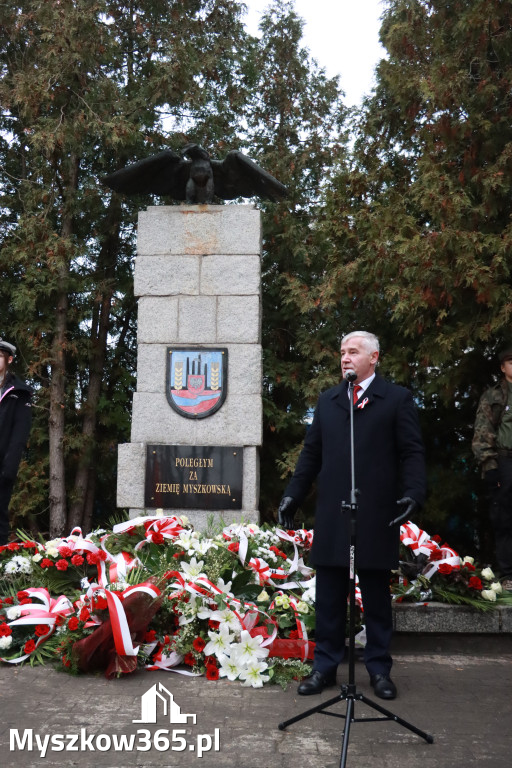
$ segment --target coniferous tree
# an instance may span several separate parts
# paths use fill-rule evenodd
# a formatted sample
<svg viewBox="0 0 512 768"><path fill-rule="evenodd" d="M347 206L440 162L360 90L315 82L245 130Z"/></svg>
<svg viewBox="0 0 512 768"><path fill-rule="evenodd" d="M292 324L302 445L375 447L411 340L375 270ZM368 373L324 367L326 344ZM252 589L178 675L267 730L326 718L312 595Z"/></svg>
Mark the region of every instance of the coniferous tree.
<svg viewBox="0 0 512 768"><path fill-rule="evenodd" d="M421 405L430 471L430 498L423 517L464 546L480 546L485 556L490 552L486 524L476 501L479 489L471 457L471 429L478 396L497 368L493 353L511 335L512 198L510 194L512 151L512 3L495 0L388 0L380 35L389 56L378 65L376 88L360 116L351 172L341 171L331 191L325 236L333 242L332 258L318 299L326 311L352 310L369 330L376 330L384 341L383 369L398 381L413 387Z"/></svg>
<svg viewBox="0 0 512 768"><path fill-rule="evenodd" d="M239 21L240 5L230 0L33 0L2 3L0 30L0 159L1 277L2 333L19 343L23 370L36 387L36 418L31 440L30 463L22 466L23 482L13 504L30 516L44 511L44 496L49 492L49 526L52 534L62 534L75 525L89 525L95 504L95 483L101 483L103 504L114 504L116 444L127 438L130 393L133 381L135 304L131 282L135 214L138 201L123 200L101 188L98 180L103 174L165 146L170 128L181 131L183 144L197 131L206 145L228 139L236 127L244 97L244 33Z"/></svg>
<svg viewBox="0 0 512 768"><path fill-rule="evenodd" d="M328 78L302 45L302 23L289 0L273 0L260 21L261 41L255 53L255 69L258 75L255 91L256 96L248 118L248 139L252 150L263 166L288 187L289 197L280 204L263 204L263 263L262 268L264 387L264 441L262 453L260 510L264 519L272 520L284 484L278 480L283 473L283 455L304 439L306 413L322 385L315 373L327 354L331 364L336 353L325 341L332 329L317 310L301 316L301 305L323 275L324 255L315 242L315 222L321 210L324 191L332 168L343 158L345 150L343 128L346 115L337 78ZM333 375L331 366L326 379ZM307 349L302 345L307 338Z"/></svg>

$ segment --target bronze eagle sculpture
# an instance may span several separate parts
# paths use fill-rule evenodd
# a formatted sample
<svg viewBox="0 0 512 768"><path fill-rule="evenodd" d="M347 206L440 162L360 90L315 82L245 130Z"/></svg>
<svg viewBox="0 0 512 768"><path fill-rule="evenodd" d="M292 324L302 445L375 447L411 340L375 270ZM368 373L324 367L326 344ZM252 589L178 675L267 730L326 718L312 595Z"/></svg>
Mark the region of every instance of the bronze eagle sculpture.
<svg viewBox="0 0 512 768"><path fill-rule="evenodd" d="M241 152L236 150L229 151L223 161L211 159L207 151L197 144L187 144L180 155L169 149L129 165L104 177L101 181L111 189L127 194L151 194L166 196L192 204L212 203L215 197L225 199L256 196L276 202L286 197L287 193L286 187L256 163Z"/></svg>

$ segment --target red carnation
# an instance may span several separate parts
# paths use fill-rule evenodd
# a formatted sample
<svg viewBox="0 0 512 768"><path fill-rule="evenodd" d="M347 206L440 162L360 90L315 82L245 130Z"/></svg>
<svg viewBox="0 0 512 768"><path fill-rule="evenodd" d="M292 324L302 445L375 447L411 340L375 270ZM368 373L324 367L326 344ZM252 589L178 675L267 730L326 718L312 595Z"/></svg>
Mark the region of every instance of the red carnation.
<svg viewBox="0 0 512 768"><path fill-rule="evenodd" d="M70 618L68 623L68 627L70 631L76 631L79 626L79 622L78 617L74 616Z"/></svg>
<svg viewBox="0 0 512 768"><path fill-rule="evenodd" d="M144 637L144 642L146 643L150 643L155 641L156 639L156 631L154 630L151 630L147 631Z"/></svg>
<svg viewBox="0 0 512 768"><path fill-rule="evenodd" d="M23 590L22 591L18 591L16 596L17 596L18 601L24 600L28 598L29 598L29 593Z"/></svg>
<svg viewBox="0 0 512 768"><path fill-rule="evenodd" d="M28 549L38 549L38 545L34 542L32 542L28 541L30 542L24 542L23 547L23 548Z"/></svg>
<svg viewBox="0 0 512 768"><path fill-rule="evenodd" d="M12 597L5 597L3 600L4 603L10 605L12 605L14 601Z"/></svg>
<svg viewBox="0 0 512 768"><path fill-rule="evenodd" d="M193 642L193 646L196 651L201 653L204 649L206 644L203 638L199 637L196 637Z"/></svg>
<svg viewBox="0 0 512 768"><path fill-rule="evenodd" d="M84 557L80 555L76 554L71 557L71 564L76 567L83 565L84 561Z"/></svg>
<svg viewBox="0 0 512 768"><path fill-rule="evenodd" d="M101 561L105 561L108 559L108 555L106 551L102 550L99 550L97 554L98 560Z"/></svg>
<svg viewBox="0 0 512 768"><path fill-rule="evenodd" d="M12 633L12 629L6 624L8 623L4 623L0 624L0 637L10 636Z"/></svg>
<svg viewBox="0 0 512 768"><path fill-rule="evenodd" d="M93 553L91 552L87 554L87 560L88 564L93 565L97 564L99 562L99 558L97 553Z"/></svg>
<svg viewBox="0 0 512 768"><path fill-rule="evenodd" d="M159 545L163 543L164 543L164 536L159 532L152 532L151 536L151 540L154 544L158 544Z"/></svg>
<svg viewBox="0 0 512 768"><path fill-rule="evenodd" d="M108 604L106 598L102 596L97 596L94 600L93 605L93 609L97 611L98 610L105 610L108 606Z"/></svg>
<svg viewBox="0 0 512 768"><path fill-rule="evenodd" d="M10 542L7 546L7 549L10 551L17 551L20 549L20 545L18 543L14 542Z"/></svg>
<svg viewBox="0 0 512 768"><path fill-rule="evenodd" d="M24 651L26 654L30 654L34 651L36 647L36 643L32 638L25 643L24 647Z"/></svg>
<svg viewBox="0 0 512 768"><path fill-rule="evenodd" d="M48 625L40 624L41 625L36 625L35 630L35 632L36 636L40 637L45 635L49 632L50 628Z"/></svg>
<svg viewBox="0 0 512 768"><path fill-rule="evenodd" d="M79 617L80 621L85 622L90 618L90 612L87 607L83 607L80 612Z"/></svg>
<svg viewBox="0 0 512 768"><path fill-rule="evenodd" d="M59 571L63 571L67 570L69 565L68 561L64 559L61 559L56 562L56 567Z"/></svg>
<svg viewBox="0 0 512 768"><path fill-rule="evenodd" d="M69 558L73 555L73 551L69 546L65 545L64 545L60 547L59 546L58 551L62 558Z"/></svg>
<svg viewBox="0 0 512 768"><path fill-rule="evenodd" d="M19 604L22 605L26 605L26 604L31 602L30 597L24 597L23 599L19 601Z"/></svg>
<svg viewBox="0 0 512 768"><path fill-rule="evenodd" d="M477 590L482 590L483 584L482 586L482 582L479 577L473 576L469 579L468 586L471 588Z"/></svg>
<svg viewBox="0 0 512 768"><path fill-rule="evenodd" d="M239 550L239 543L237 542L233 542L228 545L228 550L232 552L237 553Z"/></svg>
<svg viewBox="0 0 512 768"><path fill-rule="evenodd" d="M48 558L43 558L40 563L41 568L48 568L54 566L53 561Z"/></svg>

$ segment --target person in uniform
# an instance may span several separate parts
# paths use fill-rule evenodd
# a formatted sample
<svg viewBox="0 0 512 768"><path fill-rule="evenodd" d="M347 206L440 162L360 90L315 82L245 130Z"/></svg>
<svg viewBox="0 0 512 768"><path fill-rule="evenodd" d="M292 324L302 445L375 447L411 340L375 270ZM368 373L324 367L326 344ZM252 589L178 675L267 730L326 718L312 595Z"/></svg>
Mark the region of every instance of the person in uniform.
<svg viewBox="0 0 512 768"><path fill-rule="evenodd" d="M0 338L0 545L8 544L9 526L9 505L21 458L27 444L31 426L31 403L32 391L29 386L11 372L11 367L17 348L12 344Z"/></svg>
<svg viewBox="0 0 512 768"><path fill-rule="evenodd" d="M472 444L473 452L478 463L486 486L489 500L489 517L494 532L496 561L503 588L508 591L512 591L512 343L500 350L498 357L503 375L497 384L486 389L480 399L476 414Z"/></svg>

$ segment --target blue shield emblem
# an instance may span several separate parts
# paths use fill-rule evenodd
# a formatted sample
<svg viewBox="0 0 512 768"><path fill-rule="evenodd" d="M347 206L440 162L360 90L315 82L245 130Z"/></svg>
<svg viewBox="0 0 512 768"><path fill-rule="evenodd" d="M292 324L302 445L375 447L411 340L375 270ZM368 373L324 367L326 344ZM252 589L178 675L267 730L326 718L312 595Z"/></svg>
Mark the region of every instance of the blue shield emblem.
<svg viewBox="0 0 512 768"><path fill-rule="evenodd" d="M213 414L222 406L227 394L227 364L228 350L224 348L209 348L205 347L183 348L175 348L167 347L167 378L166 395L171 407L181 415L188 418L204 418Z"/></svg>

